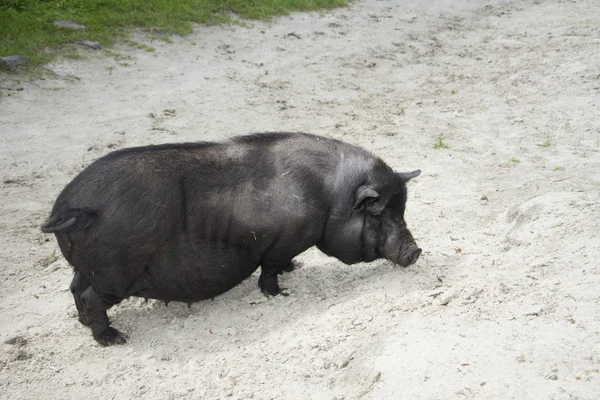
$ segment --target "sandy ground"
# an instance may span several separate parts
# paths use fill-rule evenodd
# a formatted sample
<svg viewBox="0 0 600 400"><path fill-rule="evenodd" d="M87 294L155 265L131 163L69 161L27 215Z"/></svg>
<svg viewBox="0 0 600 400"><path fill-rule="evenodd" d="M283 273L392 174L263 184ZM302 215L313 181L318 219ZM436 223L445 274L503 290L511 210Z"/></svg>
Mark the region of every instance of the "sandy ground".
<svg viewBox="0 0 600 400"><path fill-rule="evenodd" d="M600 9L596 1L406 1L359 1L347 9L280 18L276 23L233 28L201 27L190 37L175 38L173 44L149 42L157 51L120 47L121 57L93 54L85 60L56 62L50 66L57 76L32 82L2 75L0 106L1 147L0 254L0 339L10 343L0 344L0 397L4 399L222 399L466 399L600 399ZM313 250L299 257L304 267L280 278L292 295L267 299L257 290L256 275L221 297L191 306L130 299L109 311L114 326L131 335L126 345L102 349L79 323L68 287L73 273L62 257L53 257L56 241L38 230L60 190L89 162L118 147L177 141L219 140L243 133L277 130L308 131L362 145L399 170L423 169L423 175L410 182L407 221L424 252L417 265L403 269L384 262L346 266ZM449 148L433 148L440 136Z"/></svg>

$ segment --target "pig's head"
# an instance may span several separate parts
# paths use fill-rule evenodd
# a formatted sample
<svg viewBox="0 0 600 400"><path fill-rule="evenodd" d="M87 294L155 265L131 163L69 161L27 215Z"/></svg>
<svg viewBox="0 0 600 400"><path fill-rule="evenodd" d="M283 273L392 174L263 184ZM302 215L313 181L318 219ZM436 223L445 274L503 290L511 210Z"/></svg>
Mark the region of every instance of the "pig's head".
<svg viewBox="0 0 600 400"><path fill-rule="evenodd" d="M407 173L394 173L390 171L385 174L385 179L374 179L361 185L355 190L352 209L348 217L336 219L331 225L323 244L319 247L326 253L339 259L347 264L351 264L362 261L369 262L377 259L384 258L405 267L415 263L419 257L422 251L417 245L407 227L404 217L407 198L406 182L420 174L420 169Z"/></svg>
<svg viewBox="0 0 600 400"><path fill-rule="evenodd" d="M416 262L422 251L416 244L411 233L408 229L404 217L407 198L406 182L420 174L420 169L409 173L395 173L395 181L383 187L379 190L369 185L362 185L357 191L355 196L356 200L354 207L354 211L364 211L364 223L362 231L362 255L363 261L372 261L379 258L385 258L403 266L408 266Z"/></svg>

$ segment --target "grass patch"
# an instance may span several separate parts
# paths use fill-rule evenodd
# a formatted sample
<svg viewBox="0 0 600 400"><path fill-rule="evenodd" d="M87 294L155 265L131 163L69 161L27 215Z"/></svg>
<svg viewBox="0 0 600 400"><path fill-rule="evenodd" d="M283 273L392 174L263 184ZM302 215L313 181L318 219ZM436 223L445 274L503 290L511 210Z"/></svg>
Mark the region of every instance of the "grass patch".
<svg viewBox="0 0 600 400"><path fill-rule="evenodd" d="M557 166L552 170L555 172L560 172L565 170L565 168L561 166Z"/></svg>
<svg viewBox="0 0 600 400"><path fill-rule="evenodd" d="M28 56L31 64L39 64L50 61L64 43L82 40L98 41L108 48L120 39L126 38L129 31L134 28L141 28L167 41L168 35L184 35L192 32L192 23L215 24L231 21L231 13L247 19L266 19L278 15L284 15L294 11L307 11L332 8L346 5L348 0L140 0L0 0L0 56L14 55L18 54ZM52 24L56 20L72 20L87 27L84 31L56 27Z"/></svg>
<svg viewBox="0 0 600 400"><path fill-rule="evenodd" d="M56 261L57 261L59 257L57 256L56 251L57 250L53 250L53 252L48 256L41 261L41 265L44 267L46 267L52 264Z"/></svg>
<svg viewBox="0 0 600 400"><path fill-rule="evenodd" d="M511 158L510 161L512 163L516 163L514 164L519 163L521 162L519 159L515 158Z"/></svg>
<svg viewBox="0 0 600 400"><path fill-rule="evenodd" d="M552 142L551 144L550 140L547 140L543 143L538 144L538 146L542 147L546 147L547 148L552 146Z"/></svg>
<svg viewBox="0 0 600 400"><path fill-rule="evenodd" d="M124 39L124 43L133 48L144 50L147 52L153 52L156 50L155 48L142 43L137 42L129 39Z"/></svg>
<svg viewBox="0 0 600 400"><path fill-rule="evenodd" d="M444 144L445 137L441 136L439 137L438 137L437 141L433 146L434 149L449 149L449 147L445 142Z"/></svg>

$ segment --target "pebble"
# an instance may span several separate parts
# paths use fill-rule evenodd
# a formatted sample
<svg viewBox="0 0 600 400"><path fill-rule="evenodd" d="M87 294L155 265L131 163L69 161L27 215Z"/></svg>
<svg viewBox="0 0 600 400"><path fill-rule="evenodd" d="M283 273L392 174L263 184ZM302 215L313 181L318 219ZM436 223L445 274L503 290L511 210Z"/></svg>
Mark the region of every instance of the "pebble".
<svg viewBox="0 0 600 400"><path fill-rule="evenodd" d="M375 383L379 381L381 377L381 372L377 372L377 373L373 375L372 380L371 378L372 383Z"/></svg>
<svg viewBox="0 0 600 400"><path fill-rule="evenodd" d="M52 23L57 27L66 28L80 30L87 30L86 26L79 24L74 21L70 20L56 20Z"/></svg>
<svg viewBox="0 0 600 400"><path fill-rule="evenodd" d="M4 341L5 344L12 345L16 345L20 347L26 344L27 343L27 339L25 337L21 336L17 336L13 337Z"/></svg>
<svg viewBox="0 0 600 400"><path fill-rule="evenodd" d="M79 45L86 47L87 47L93 50L98 50L102 49L102 47L100 43L95 41L81 40L83 41L77 41L73 43Z"/></svg>
<svg viewBox="0 0 600 400"><path fill-rule="evenodd" d="M320 358L316 358L312 360L312 364L317 368L321 369L324 368L325 364L324 360Z"/></svg>
<svg viewBox="0 0 600 400"><path fill-rule="evenodd" d="M454 300L454 299L458 298L458 294L459 295L457 291L450 291L440 296L440 304L442 305L446 305L450 303L450 301Z"/></svg>
<svg viewBox="0 0 600 400"><path fill-rule="evenodd" d="M3 65L7 67L13 71L13 72L18 70L28 59L26 56L20 55L12 55L8 56L0 57L0 65Z"/></svg>
<svg viewBox="0 0 600 400"><path fill-rule="evenodd" d="M231 336L235 336L237 334L237 330L234 328L230 328L232 327L226 329L226 331L227 335Z"/></svg>
<svg viewBox="0 0 600 400"><path fill-rule="evenodd" d="M533 305L526 308L523 314L525 316L538 316L542 313L543 309L542 306L538 305Z"/></svg>

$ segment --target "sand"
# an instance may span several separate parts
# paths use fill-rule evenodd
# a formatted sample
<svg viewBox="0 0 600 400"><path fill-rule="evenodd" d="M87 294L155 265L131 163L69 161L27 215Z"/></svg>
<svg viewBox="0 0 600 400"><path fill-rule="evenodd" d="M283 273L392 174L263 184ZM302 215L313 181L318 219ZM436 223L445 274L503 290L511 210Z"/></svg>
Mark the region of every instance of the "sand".
<svg viewBox="0 0 600 400"><path fill-rule="evenodd" d="M362 1L331 12L294 14L273 22L231 27L198 27L194 34L165 43L138 35L137 40L156 48L156 52L117 46L120 57L89 50L84 60L60 60L49 65L55 76L35 80L3 75L0 87L1 172L0 227L0 327L0 376L0 397L8 399L437 399L599 399L600 390L600 9L596 1ZM308 131L363 146L401 172L421 168L422 175L410 182L406 221L424 252L417 264L405 269L384 261L347 266L312 249L299 257L303 267L280 278L281 286L289 289L290 297L265 298L258 289L256 274L223 296L192 305L128 299L108 312L114 326L130 336L126 346L100 347L78 320L68 287L73 274L52 237L38 231L59 192L86 164L117 148L156 143L224 139L241 134L264 131Z"/></svg>

